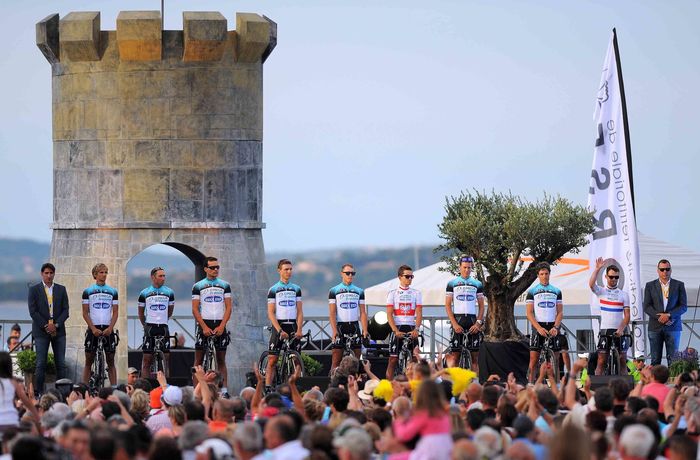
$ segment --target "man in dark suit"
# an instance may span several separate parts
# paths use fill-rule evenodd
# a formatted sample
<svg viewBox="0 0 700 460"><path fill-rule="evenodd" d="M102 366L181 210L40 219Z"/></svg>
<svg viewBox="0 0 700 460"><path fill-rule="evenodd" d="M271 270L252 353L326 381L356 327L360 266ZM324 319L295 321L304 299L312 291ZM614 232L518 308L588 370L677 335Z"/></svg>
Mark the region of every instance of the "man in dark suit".
<svg viewBox="0 0 700 460"><path fill-rule="evenodd" d="M66 339L65 323L69 315L69 305L67 292L64 286L54 283L55 267L50 263L44 263L41 268L42 282L30 287L28 295L28 306L30 315L32 319L32 333L36 348L36 366L34 390L35 394L43 393L46 367L49 344L51 345L54 355L57 373L57 380L65 377L66 371L65 361Z"/></svg>
<svg viewBox="0 0 700 460"><path fill-rule="evenodd" d="M681 317L687 310L687 298L684 283L671 278L671 264L667 259L661 259L657 265L658 279L647 283L645 287L643 305L645 313L649 316L648 325L648 334L651 351L651 365L657 365L661 363L663 346L666 345L666 355L668 365L672 356L677 350L680 340L682 329Z"/></svg>

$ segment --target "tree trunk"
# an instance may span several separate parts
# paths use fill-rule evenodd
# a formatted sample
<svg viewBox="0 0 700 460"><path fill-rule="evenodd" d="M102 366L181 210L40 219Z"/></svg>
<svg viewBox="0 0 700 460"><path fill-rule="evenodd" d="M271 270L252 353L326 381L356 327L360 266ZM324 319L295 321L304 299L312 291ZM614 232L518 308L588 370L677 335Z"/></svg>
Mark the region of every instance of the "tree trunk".
<svg viewBox="0 0 700 460"><path fill-rule="evenodd" d="M510 297L506 293L494 292L496 290L492 290L487 294L488 304L485 337L485 341L498 342L513 340L523 340L523 335L517 328L514 316L514 307L515 299Z"/></svg>

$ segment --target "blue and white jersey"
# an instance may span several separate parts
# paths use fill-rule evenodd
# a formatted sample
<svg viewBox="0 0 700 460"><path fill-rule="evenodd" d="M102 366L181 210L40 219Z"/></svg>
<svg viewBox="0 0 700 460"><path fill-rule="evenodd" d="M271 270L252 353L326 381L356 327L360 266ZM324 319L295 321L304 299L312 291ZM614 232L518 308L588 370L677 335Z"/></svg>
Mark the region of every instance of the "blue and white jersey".
<svg viewBox="0 0 700 460"><path fill-rule="evenodd" d="M364 290L352 284L348 285L341 283L331 288L329 292L329 305L336 305L336 318L338 322L355 322L360 320L360 305L365 305L365 299Z"/></svg>
<svg viewBox="0 0 700 460"><path fill-rule="evenodd" d="M205 278L194 284L192 291L192 300L199 300L199 311L203 320L223 320L225 309L225 298L231 298L231 288L229 283L218 278L211 280Z"/></svg>
<svg viewBox="0 0 700 460"><path fill-rule="evenodd" d="M483 284L479 281L473 278L464 278L459 276L448 282L446 289L446 297L452 298L452 309L455 314L465 314L476 315L478 311L477 308L477 300L483 299Z"/></svg>
<svg viewBox="0 0 700 460"><path fill-rule="evenodd" d="M297 314L297 302L301 302L302 298L302 293L301 289L298 285L291 283L284 283L279 281L269 289L267 300L268 305L275 304L275 316L277 320L288 321L296 320Z"/></svg>
<svg viewBox="0 0 700 460"><path fill-rule="evenodd" d="M558 305L563 305L563 299L561 290L550 284L546 285L539 283L527 291L526 301L526 305L533 304L535 317L538 323L554 323Z"/></svg>
<svg viewBox="0 0 700 460"><path fill-rule="evenodd" d="M102 285L94 284L84 290L82 296L82 305L89 305L89 315L92 322L95 326L108 326L111 322L113 308L118 306L118 293L116 289L108 285Z"/></svg>
<svg viewBox="0 0 700 460"><path fill-rule="evenodd" d="M162 286L158 288L151 286L141 291L138 300L138 308L145 308L145 319L147 324L168 324L168 308L174 306L174 291L166 286Z"/></svg>

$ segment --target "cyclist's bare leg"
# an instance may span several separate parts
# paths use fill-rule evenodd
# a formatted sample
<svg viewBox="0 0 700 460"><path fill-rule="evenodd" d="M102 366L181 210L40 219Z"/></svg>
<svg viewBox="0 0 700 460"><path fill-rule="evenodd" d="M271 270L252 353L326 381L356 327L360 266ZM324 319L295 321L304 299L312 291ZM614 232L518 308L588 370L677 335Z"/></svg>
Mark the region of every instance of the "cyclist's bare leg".
<svg viewBox="0 0 700 460"><path fill-rule="evenodd" d="M394 376L394 372L397 364L398 362L398 356L390 356L389 359L386 374L386 379L388 380L392 380Z"/></svg>
<svg viewBox="0 0 700 460"><path fill-rule="evenodd" d="M626 375L628 374L627 361L627 357L626 353L620 351L619 356L619 360L620 362L619 367L620 375Z"/></svg>
<svg viewBox="0 0 700 460"><path fill-rule="evenodd" d="M332 376L335 370L339 365L342 358L343 350L341 349L332 349L332 360L330 374L328 375Z"/></svg>
<svg viewBox="0 0 700 460"><path fill-rule="evenodd" d="M571 363L570 356L568 352L570 350L562 350L562 358L565 369L567 373L571 371Z"/></svg>
<svg viewBox="0 0 700 460"><path fill-rule="evenodd" d="M530 357L528 369L528 382L533 384L536 379L536 366L539 359L540 352L531 350L530 353Z"/></svg>
<svg viewBox="0 0 700 460"><path fill-rule="evenodd" d="M447 367L452 367L456 366L459 361L461 354L460 352L453 352L446 355L446 361Z"/></svg>
<svg viewBox="0 0 700 460"><path fill-rule="evenodd" d="M90 353L86 352L85 355L85 364L82 377L82 382L84 383L88 383L90 376L91 372L91 368L94 362L95 357L95 353Z"/></svg>
<svg viewBox="0 0 700 460"><path fill-rule="evenodd" d="M108 377L111 385L116 385L117 383L116 373L115 360L115 353L105 353L106 357L106 362L108 370Z"/></svg>
<svg viewBox="0 0 700 460"><path fill-rule="evenodd" d="M269 354L268 359L266 372L265 379L265 386L272 386L272 383L274 380L276 368L276 364L278 360L278 356L276 355Z"/></svg>
<svg viewBox="0 0 700 460"><path fill-rule="evenodd" d="M216 353L217 369L222 377L223 385L224 388L227 388L228 378L226 363L226 350L220 350L222 351L217 350Z"/></svg>
<svg viewBox="0 0 700 460"><path fill-rule="evenodd" d="M478 360L479 352L477 351L472 351L471 354L471 370L472 370L478 375L479 371Z"/></svg>
<svg viewBox="0 0 700 460"><path fill-rule="evenodd" d="M196 349L195 348L194 366L197 366L202 365L203 361L204 354L204 350Z"/></svg>
<svg viewBox="0 0 700 460"><path fill-rule="evenodd" d="M142 378L151 378L151 367L153 360L153 354L149 353L143 353L142 358L142 365L141 374L140 374Z"/></svg>
<svg viewBox="0 0 700 460"><path fill-rule="evenodd" d="M602 351L598 351L598 355L596 367L595 371L595 375L603 375L603 370L607 359L608 353Z"/></svg>

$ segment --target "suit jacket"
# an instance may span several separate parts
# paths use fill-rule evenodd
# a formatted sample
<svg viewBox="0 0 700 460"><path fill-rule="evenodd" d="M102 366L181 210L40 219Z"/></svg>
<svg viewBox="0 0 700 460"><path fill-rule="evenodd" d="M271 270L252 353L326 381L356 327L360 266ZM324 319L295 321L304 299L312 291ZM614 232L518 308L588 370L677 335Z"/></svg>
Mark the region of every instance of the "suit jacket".
<svg viewBox="0 0 700 460"><path fill-rule="evenodd" d="M663 299L663 295L660 282L658 279L649 282L645 285L643 304L644 311L649 317L648 327L649 331L659 331L664 328L676 331L682 329L681 317L687 310L687 298L684 283L674 279L670 278L669 295L666 309L664 309ZM659 323L657 313L670 313L672 323L670 326Z"/></svg>
<svg viewBox="0 0 700 460"><path fill-rule="evenodd" d="M45 331L45 327L48 323L49 319L49 306L43 283L41 282L29 288L28 297L28 307L30 315L32 319L32 333L35 338L40 337L49 338L49 334ZM66 334L65 323L69 315L69 305L67 292L64 286L54 283L53 286L53 313L54 323L57 328L57 335L62 336Z"/></svg>

